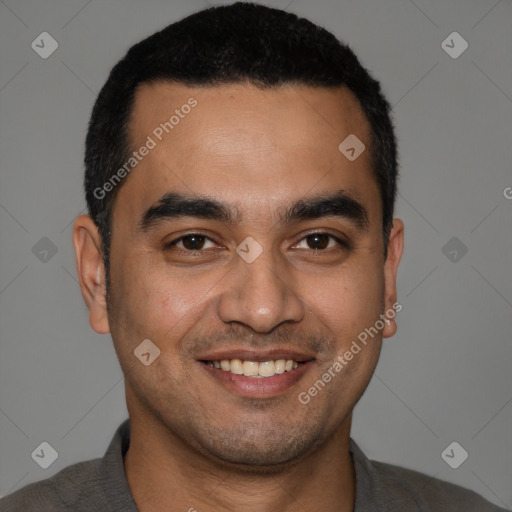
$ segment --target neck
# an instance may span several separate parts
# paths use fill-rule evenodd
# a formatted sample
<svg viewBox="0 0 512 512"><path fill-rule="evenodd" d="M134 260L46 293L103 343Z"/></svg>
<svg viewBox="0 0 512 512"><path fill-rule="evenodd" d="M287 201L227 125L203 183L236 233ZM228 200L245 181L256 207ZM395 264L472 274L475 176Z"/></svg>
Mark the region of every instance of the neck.
<svg viewBox="0 0 512 512"><path fill-rule="evenodd" d="M155 512L163 510L204 511L233 511L262 512L270 510L277 512L287 512L299 510L330 512L353 512L355 496L355 473L349 450L350 415L332 437L314 452L292 465L286 467L252 471L213 460L186 445L157 420L130 414L131 434L130 445L124 461L128 483L135 501L140 512Z"/></svg>

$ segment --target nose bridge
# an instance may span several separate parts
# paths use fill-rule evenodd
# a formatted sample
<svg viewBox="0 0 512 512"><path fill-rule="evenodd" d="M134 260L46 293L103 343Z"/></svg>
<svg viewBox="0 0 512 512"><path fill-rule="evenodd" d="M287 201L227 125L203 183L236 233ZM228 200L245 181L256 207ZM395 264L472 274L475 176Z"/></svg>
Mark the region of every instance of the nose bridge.
<svg viewBox="0 0 512 512"><path fill-rule="evenodd" d="M278 310L286 300L286 296L290 291L284 279L286 277L282 271L280 276L278 270L278 266L270 251L267 252L251 263L243 262L239 262L240 272L246 276L240 280L243 292L242 297L247 305L253 304L253 310L256 312L272 311L277 312Z"/></svg>
<svg viewBox="0 0 512 512"><path fill-rule="evenodd" d="M268 332L281 323L287 321L299 322L304 316L304 307L297 294L284 265L271 249L258 248L253 240L246 240L240 244L237 250L239 256L227 278L228 281L218 303L218 314L223 322L241 322L258 332Z"/></svg>

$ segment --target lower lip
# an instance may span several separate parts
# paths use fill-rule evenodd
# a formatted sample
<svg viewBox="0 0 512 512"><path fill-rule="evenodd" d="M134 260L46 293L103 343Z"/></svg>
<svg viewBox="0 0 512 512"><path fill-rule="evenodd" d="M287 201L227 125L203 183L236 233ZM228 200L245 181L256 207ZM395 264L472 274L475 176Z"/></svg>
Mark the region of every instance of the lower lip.
<svg viewBox="0 0 512 512"><path fill-rule="evenodd" d="M255 398L266 398L282 394L288 390L301 379L308 370L312 367L313 361L311 360L299 365L296 369L269 377L259 378L249 377L232 373L201 362L199 362L203 369L233 392L243 396Z"/></svg>

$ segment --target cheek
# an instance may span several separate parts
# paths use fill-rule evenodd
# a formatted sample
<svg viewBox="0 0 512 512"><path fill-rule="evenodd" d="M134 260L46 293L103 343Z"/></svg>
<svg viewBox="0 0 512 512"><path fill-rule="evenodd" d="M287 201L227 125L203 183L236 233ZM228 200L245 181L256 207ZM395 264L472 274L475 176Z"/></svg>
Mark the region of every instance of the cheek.
<svg viewBox="0 0 512 512"><path fill-rule="evenodd" d="M346 341L355 337L366 328L373 325L383 310L384 299L383 295L384 289L383 271L374 265L359 268L353 267L334 271L320 283L318 279L305 281L302 288L303 298L309 307L331 330L335 336Z"/></svg>
<svg viewBox="0 0 512 512"><path fill-rule="evenodd" d="M116 319L125 332L123 336L133 340L141 337L157 340L167 345L170 337L179 340L201 317L211 294L216 292L216 283L223 282L217 272L206 272L194 277L185 277L183 270L167 268L163 265L144 260L144 255L135 256L117 262L117 272L112 281L112 295L115 300Z"/></svg>

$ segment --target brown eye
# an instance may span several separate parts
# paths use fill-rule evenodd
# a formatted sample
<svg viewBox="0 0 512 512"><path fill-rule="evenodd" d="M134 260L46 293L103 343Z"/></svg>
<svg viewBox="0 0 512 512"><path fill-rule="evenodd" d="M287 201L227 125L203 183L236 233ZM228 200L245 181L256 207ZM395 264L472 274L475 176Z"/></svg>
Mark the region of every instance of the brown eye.
<svg viewBox="0 0 512 512"><path fill-rule="evenodd" d="M203 248L206 238L206 237L198 235L188 235L184 237L183 236L182 242L184 247L188 250L199 250Z"/></svg>
<svg viewBox="0 0 512 512"><path fill-rule="evenodd" d="M328 247L331 236L326 234L321 234L314 233L316 234L309 235L305 237L310 248L316 250L320 249L324 249Z"/></svg>
<svg viewBox="0 0 512 512"><path fill-rule="evenodd" d="M328 233L316 232L318 233L311 233L303 238L296 247L298 247L305 242L306 246L301 248L308 249L314 251L322 251L326 249L334 248L337 244L338 247L348 248L348 244L344 241L333 235Z"/></svg>
<svg viewBox="0 0 512 512"><path fill-rule="evenodd" d="M203 235L194 233L187 235L183 236L167 244L167 247L177 246L178 248L183 249L187 251L200 251L205 248L205 243L209 241L213 243L211 239Z"/></svg>

